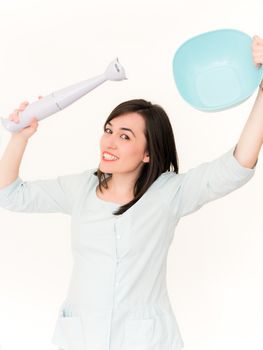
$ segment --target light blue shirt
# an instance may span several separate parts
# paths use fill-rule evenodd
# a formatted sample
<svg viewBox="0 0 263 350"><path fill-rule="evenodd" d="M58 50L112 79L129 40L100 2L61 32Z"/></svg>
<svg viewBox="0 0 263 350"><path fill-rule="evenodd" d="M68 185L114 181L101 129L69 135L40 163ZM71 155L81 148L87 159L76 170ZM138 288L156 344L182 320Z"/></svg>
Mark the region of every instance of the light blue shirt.
<svg viewBox="0 0 263 350"><path fill-rule="evenodd" d="M120 216L114 216L113 211L118 208L118 204L100 199L96 193L98 178L93 174L96 169L90 169L78 174L67 175L48 180L24 181L19 177L11 184L0 190L0 206L12 211L44 213L58 212L71 215L71 243L74 264L66 299L60 307L52 341L59 349L71 350L180 350L184 344L167 292L166 275L166 263L169 247L173 239L175 228L181 218L197 210L205 204L224 196L248 182L254 174L256 165L253 169L242 167L233 154L234 146L229 151L209 162L203 163L181 174L170 172L161 174L142 197L130 208Z"/></svg>

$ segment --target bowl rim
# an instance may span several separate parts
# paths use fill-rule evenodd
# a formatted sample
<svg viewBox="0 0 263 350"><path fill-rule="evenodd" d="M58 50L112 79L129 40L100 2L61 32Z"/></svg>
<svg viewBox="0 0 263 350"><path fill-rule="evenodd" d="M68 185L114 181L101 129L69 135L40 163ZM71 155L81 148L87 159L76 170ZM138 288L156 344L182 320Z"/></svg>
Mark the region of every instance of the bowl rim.
<svg viewBox="0 0 263 350"><path fill-rule="evenodd" d="M238 34L240 37L244 37L252 40L251 36L244 32L240 30L231 28L223 28L204 32L196 35L183 42L178 48L174 54L172 68L173 66L173 73L174 81L180 94L183 98L188 103L193 107L199 110L204 111L210 112L224 110L235 106L240 104L248 99L254 92L256 88L250 93L235 101L231 103L227 103L223 104L213 107L202 107L201 105L197 105L193 103L181 93L181 89L179 89L178 84L176 80L176 71L178 70L177 65L177 60L178 55L183 51L184 46L189 45L193 41L195 41L203 37L224 32L229 32ZM254 85L259 85L263 78L263 64L258 68L254 67L258 72L258 81Z"/></svg>

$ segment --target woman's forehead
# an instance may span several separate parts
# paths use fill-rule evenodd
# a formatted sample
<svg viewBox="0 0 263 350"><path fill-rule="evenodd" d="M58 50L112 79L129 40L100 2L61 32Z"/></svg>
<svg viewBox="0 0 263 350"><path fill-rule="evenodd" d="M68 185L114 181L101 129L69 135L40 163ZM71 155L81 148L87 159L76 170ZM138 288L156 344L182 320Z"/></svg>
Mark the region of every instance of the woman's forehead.
<svg viewBox="0 0 263 350"><path fill-rule="evenodd" d="M116 127L114 128L119 128L126 127L131 128L135 130L141 130L145 127L145 123L143 117L139 114L135 112L129 112L131 113L124 114L117 117L114 117L109 123L110 125Z"/></svg>

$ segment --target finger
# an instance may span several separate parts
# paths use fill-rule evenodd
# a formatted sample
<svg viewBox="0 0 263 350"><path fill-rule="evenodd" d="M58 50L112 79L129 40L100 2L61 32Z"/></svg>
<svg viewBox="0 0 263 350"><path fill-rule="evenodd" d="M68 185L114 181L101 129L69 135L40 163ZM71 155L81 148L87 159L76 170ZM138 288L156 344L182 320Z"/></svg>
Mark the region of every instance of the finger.
<svg viewBox="0 0 263 350"><path fill-rule="evenodd" d="M256 55L263 54L263 46L261 47L256 47L252 48L252 51L254 55Z"/></svg>
<svg viewBox="0 0 263 350"><path fill-rule="evenodd" d="M254 52L262 52L263 50L263 45L259 46L253 46L252 49Z"/></svg>
<svg viewBox="0 0 263 350"><path fill-rule="evenodd" d="M11 114L17 117L18 117L19 111L19 109L15 109Z"/></svg>
<svg viewBox="0 0 263 350"><path fill-rule="evenodd" d="M9 119L11 117L13 119L18 119L19 121L19 112L21 112L21 110L19 109L14 109L14 111L10 114L9 115Z"/></svg>
<svg viewBox="0 0 263 350"><path fill-rule="evenodd" d="M10 118L15 121L19 121L20 117L19 119L19 114L20 110L19 109L15 109L9 116L9 118Z"/></svg>
<svg viewBox="0 0 263 350"><path fill-rule="evenodd" d="M33 129L37 130L38 126L38 119L37 121L36 117L33 117L31 121L30 125Z"/></svg>
<svg viewBox="0 0 263 350"><path fill-rule="evenodd" d="M32 118L29 122L27 126L27 128L35 128L36 127L36 123L34 119Z"/></svg>
<svg viewBox="0 0 263 350"><path fill-rule="evenodd" d="M253 61L258 63L262 63L263 61L263 54L259 55L253 55Z"/></svg>
<svg viewBox="0 0 263 350"><path fill-rule="evenodd" d="M27 101L25 101L21 103L19 107L19 108L23 108L23 109L30 103Z"/></svg>
<svg viewBox="0 0 263 350"><path fill-rule="evenodd" d="M27 101L22 101L20 105L25 105L30 103Z"/></svg>
<svg viewBox="0 0 263 350"><path fill-rule="evenodd" d="M38 119L36 117L32 117L31 122L31 123L38 124Z"/></svg>
<svg viewBox="0 0 263 350"><path fill-rule="evenodd" d="M259 40L254 40L252 43L252 48L256 50L258 50L258 49L263 47L263 40L261 39Z"/></svg>
<svg viewBox="0 0 263 350"><path fill-rule="evenodd" d="M19 109L15 109L13 114L14 114L16 120L19 121L20 118L19 113L20 112L22 111Z"/></svg>
<svg viewBox="0 0 263 350"><path fill-rule="evenodd" d="M255 35L252 37L253 41L259 41L263 39L260 37L261 36L256 35Z"/></svg>
<svg viewBox="0 0 263 350"><path fill-rule="evenodd" d="M262 56L258 56L260 57L254 58L254 62L257 63L262 64L263 62L263 57Z"/></svg>
<svg viewBox="0 0 263 350"><path fill-rule="evenodd" d="M25 110L27 106L22 106L21 108L21 105L18 109L18 112L21 112Z"/></svg>
<svg viewBox="0 0 263 350"><path fill-rule="evenodd" d="M17 114L13 113L11 114L10 114L8 119L11 121L15 122L19 122L19 118L18 118Z"/></svg>
<svg viewBox="0 0 263 350"><path fill-rule="evenodd" d="M254 60L254 65L258 68L262 65L263 61L261 60Z"/></svg>
<svg viewBox="0 0 263 350"><path fill-rule="evenodd" d="M38 99L42 99L44 97L40 95L39 97L38 95Z"/></svg>
<svg viewBox="0 0 263 350"><path fill-rule="evenodd" d="M263 39L259 38L260 37L255 37L252 42L252 46L253 48L257 48L261 46L262 46L263 42Z"/></svg>

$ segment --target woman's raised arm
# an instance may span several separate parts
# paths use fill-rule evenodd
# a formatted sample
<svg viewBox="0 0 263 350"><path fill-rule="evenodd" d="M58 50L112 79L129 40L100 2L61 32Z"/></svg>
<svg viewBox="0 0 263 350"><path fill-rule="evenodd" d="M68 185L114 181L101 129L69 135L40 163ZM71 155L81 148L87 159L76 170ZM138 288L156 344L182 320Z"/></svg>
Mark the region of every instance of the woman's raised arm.
<svg viewBox="0 0 263 350"><path fill-rule="evenodd" d="M258 158L259 153L263 143L263 80L260 85L256 99L251 112L247 121L243 129L235 150L234 155L241 165L248 168L253 168ZM263 64L263 39L254 35L252 43L252 53L254 62L257 67Z"/></svg>
<svg viewBox="0 0 263 350"><path fill-rule="evenodd" d="M92 175L92 170L84 171L78 174L71 174L63 176L59 176L54 179L48 179L29 181L23 181L19 176L19 171L20 165L28 140L37 130L38 122L35 117L30 126L25 128L18 132L12 134L11 138L0 162L0 207L13 211L24 212L48 213L53 212L61 212L67 214L71 214L75 203L79 197L83 187ZM9 120L17 121L18 117L16 111L9 116ZM26 106L28 102L23 102L18 110L23 110Z"/></svg>
<svg viewBox="0 0 263 350"><path fill-rule="evenodd" d="M28 140L36 131L38 126L38 122L35 117L32 121L30 126L16 133L13 133L11 137L3 155L0 161L0 189L7 186L11 183L17 178L19 174L19 170L21 162ZM11 114L10 113L9 119L15 122L19 120L16 112L24 110L28 104L28 102L21 102L20 107Z"/></svg>

